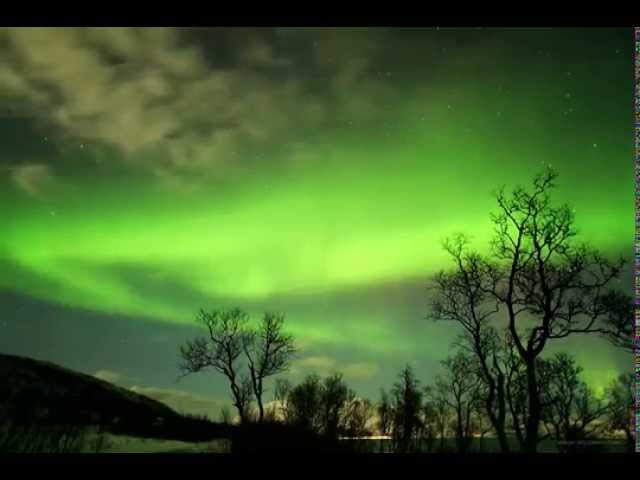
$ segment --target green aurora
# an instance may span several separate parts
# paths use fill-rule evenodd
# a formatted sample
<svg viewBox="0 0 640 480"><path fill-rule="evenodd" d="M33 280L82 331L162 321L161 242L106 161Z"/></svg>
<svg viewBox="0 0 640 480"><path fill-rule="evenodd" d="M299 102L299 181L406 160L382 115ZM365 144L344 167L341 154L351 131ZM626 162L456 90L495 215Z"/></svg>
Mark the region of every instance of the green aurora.
<svg viewBox="0 0 640 480"><path fill-rule="evenodd" d="M424 306L397 318L395 300L385 306L385 286L398 290L404 283L420 291L434 271L450 265L440 245L444 237L460 231L471 234L477 248L486 249L492 234L489 214L496 206L491 192L503 185L525 184L548 163L560 172L556 200L569 202L575 209L580 237L609 254L622 254L631 259L633 228L633 153L631 119L631 35L619 30L440 31L382 31L372 30L359 32L333 31L331 41L350 56L350 35L355 35L373 56L368 68L375 80L363 79L362 94L350 83L332 96L330 121L312 125L292 120L266 140L239 142L233 160L213 164L214 175L196 170L157 173L152 167L155 156L165 159L164 145L149 144L125 151L106 136L82 134L40 111L36 100L7 95L6 103L24 102L27 119L2 118L6 172L1 181L0 288L68 307L135 317L133 321L191 324L198 307L240 305L255 313L267 308L286 311L290 330L302 341L393 355L401 363L426 351L443 357L455 326L428 326L428 298L411 298L412 305ZM597 352L586 356L574 339L571 348L583 364L589 381L599 386L615 374L620 356L597 338L583 345L598 345ZM32 162L47 167L36 193L11 172ZM297 65L298 88L318 89L306 83L313 66ZM289 32L323 41L324 32ZM328 93L320 90L314 94L321 106ZM275 44L272 55L290 55ZM452 333L442 338L433 334L448 328ZM418 62L422 45L430 55ZM208 48L204 43L191 46L198 51Z"/></svg>

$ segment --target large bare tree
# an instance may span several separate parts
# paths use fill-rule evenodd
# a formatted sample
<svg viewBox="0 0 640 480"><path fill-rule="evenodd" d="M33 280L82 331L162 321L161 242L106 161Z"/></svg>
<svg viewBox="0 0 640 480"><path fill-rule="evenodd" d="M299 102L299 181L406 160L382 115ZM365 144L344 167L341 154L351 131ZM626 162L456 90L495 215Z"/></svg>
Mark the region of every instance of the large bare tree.
<svg viewBox="0 0 640 480"><path fill-rule="evenodd" d="M550 169L534 178L532 190L516 187L509 196L502 188L496 196L499 211L491 216L495 232L491 247L492 258L483 260L480 270L482 277L478 291L488 296L487 301L491 312L496 301L506 317L507 329L513 343L514 350L522 361L526 382L527 403L523 434L525 452L535 452L540 438L539 434L542 410L539 381L537 371L538 359L549 341L580 333L611 334L609 320L618 304L614 300L622 294L611 294L613 282L620 274L624 262L610 260L588 246L575 242L574 211L567 205L553 206L548 193L555 187L556 173Z"/></svg>

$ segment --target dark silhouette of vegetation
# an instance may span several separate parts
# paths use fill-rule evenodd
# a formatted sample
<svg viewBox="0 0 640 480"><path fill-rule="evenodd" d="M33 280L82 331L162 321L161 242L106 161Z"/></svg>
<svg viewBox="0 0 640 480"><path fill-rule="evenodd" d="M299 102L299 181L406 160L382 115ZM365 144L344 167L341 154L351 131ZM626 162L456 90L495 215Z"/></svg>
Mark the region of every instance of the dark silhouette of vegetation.
<svg viewBox="0 0 640 480"><path fill-rule="evenodd" d="M347 403L354 397L353 393L344 382L341 374L337 373L325 378L320 389L320 401L322 406L321 415L321 425L322 433L328 438L337 439L340 433L340 429L344 423L344 417L346 413Z"/></svg>
<svg viewBox="0 0 640 480"><path fill-rule="evenodd" d="M353 391L345 383L341 374L336 373L323 378L313 374L305 377L302 382L294 386L289 381L280 379L276 383L275 399L283 422L297 429L309 431L331 442L336 442L341 437L356 438L370 434L369 426L373 412L373 408L368 400L357 397ZM357 447L359 443L352 443Z"/></svg>
<svg viewBox="0 0 640 480"><path fill-rule="evenodd" d="M284 315L266 312L261 322L255 330L248 325L248 314L237 308L227 310L221 309L210 312L200 311L196 321L207 329L208 336L197 338L180 347L182 362L179 366L182 376L199 372L207 368L212 368L226 377L229 383L233 401L241 423L247 422L251 415L251 403L254 398L258 404L258 421L263 421L264 417L263 395L264 391L264 382L266 378L285 371L294 352L293 338L283 332ZM240 362L243 353L247 363L246 372Z"/></svg>
<svg viewBox="0 0 640 480"><path fill-rule="evenodd" d="M603 304L603 309L607 312L604 318L602 331L602 335L609 340L612 344L629 352L633 352L634 346L635 332L634 305L631 297L618 291L613 290L608 292L601 300Z"/></svg>
<svg viewBox="0 0 640 480"><path fill-rule="evenodd" d="M433 435L439 437L439 451L445 451L445 442L449 428L451 416L450 408L447 399L448 392L444 392L440 389L433 386L427 386L425 389L425 417L429 426L429 430L433 431Z"/></svg>
<svg viewBox="0 0 640 480"><path fill-rule="evenodd" d="M391 392L391 402L393 414L392 427L392 439L394 451L401 453L415 452L419 450L420 432L422 431L423 393L420 389L418 380L416 379L411 366L407 365L400 374L399 379L393 386Z"/></svg>
<svg viewBox="0 0 640 480"><path fill-rule="evenodd" d="M348 447L318 434L311 430L280 422L271 422L265 421L261 423L247 423L238 425L234 433L231 450L232 453L267 453L275 451L292 451L328 453L337 453L350 451Z"/></svg>
<svg viewBox="0 0 640 480"><path fill-rule="evenodd" d="M605 414L606 408L601 401L596 398L585 382L581 380L580 375L582 368L576 365L574 358L565 353L557 353L553 358L546 360L544 368L548 369L548 380L544 387L542 420L545 427L558 442L572 442L583 441L593 439L600 431L603 425L596 422Z"/></svg>
<svg viewBox="0 0 640 480"><path fill-rule="evenodd" d="M622 294L610 291L611 284L620 274L624 261L611 262L589 246L575 244L574 212L567 204L556 207L551 204L549 193L554 186L557 174L550 169L535 177L531 191L518 187L509 196L502 189L497 193L498 213L491 216L495 231L490 259L469 251L465 243L453 243L454 258L465 260L462 264L458 260L453 279L464 281L450 289L448 282L439 282L442 296L457 307L452 312L435 309L435 316L445 317L471 324L472 328L500 310L506 314L508 332L515 351L521 360L526 380L526 407L519 412L524 424L520 432L526 452L536 452L538 445L543 411L538 365L538 359L549 341L580 333L611 334L611 318L616 319ZM480 342L472 337L477 359L482 363L482 352L476 347ZM495 390L497 399L499 389L497 385L487 390ZM496 424L497 415L491 414L492 422ZM452 290L456 296L447 295ZM485 374L485 380L493 377Z"/></svg>
<svg viewBox="0 0 640 480"><path fill-rule="evenodd" d="M613 432L618 431L624 432L627 451L633 454L635 447L635 435L634 414L637 410L637 400L635 396L635 384L634 373L621 373L608 387L605 394L606 402L606 417L608 430Z"/></svg>
<svg viewBox="0 0 640 480"><path fill-rule="evenodd" d="M264 407L263 402L264 382L266 378L288 370L290 360L295 351L293 337L283 332L284 315L267 312L263 317L262 321L257 330L248 330L243 338L243 347L247 360L253 392L257 401L259 412L258 421L262 422L264 418Z"/></svg>
<svg viewBox="0 0 640 480"><path fill-rule="evenodd" d="M472 358L459 350L454 356L445 359L442 363L445 368L445 375L436 377L435 386L438 397L444 401L452 413L457 452L462 453L468 452L477 425L476 421L481 401L481 379L468 367L474 363Z"/></svg>
<svg viewBox="0 0 640 480"><path fill-rule="evenodd" d="M453 239L445 241L444 248L454 260L456 266L454 270L449 272L441 271L434 278L435 295L432 301L432 316L437 320L446 320L458 322L464 329L461 345L475 355L476 361L469 363L469 368L477 369L484 383L483 401L486 414L494 429L502 452L506 453L510 451L506 430L507 421L506 374L501 352L499 335L490 322L499 309L498 304L490 293L492 284L483 258L478 254L467 251L469 240L463 235L457 235ZM443 426L438 429L443 432ZM470 366L477 364L477 368Z"/></svg>
<svg viewBox="0 0 640 480"><path fill-rule="evenodd" d="M384 389L381 389L381 397L376 409L378 416L378 428L381 435L387 437L391 435L393 423L393 409L389 395ZM385 443L381 442L380 445L380 451L383 452Z"/></svg>

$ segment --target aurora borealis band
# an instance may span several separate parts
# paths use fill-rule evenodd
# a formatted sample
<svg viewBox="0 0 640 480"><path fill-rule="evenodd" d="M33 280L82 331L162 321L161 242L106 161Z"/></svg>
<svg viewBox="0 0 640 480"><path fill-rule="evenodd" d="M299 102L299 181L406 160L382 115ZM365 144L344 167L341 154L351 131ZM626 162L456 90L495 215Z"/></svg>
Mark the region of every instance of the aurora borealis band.
<svg viewBox="0 0 640 480"><path fill-rule="evenodd" d="M620 29L6 29L0 30L0 215L0 288L4 293L0 317L0 349L49 359L87 370L115 370L141 384L167 387L174 379L175 350L183 337L192 334L194 314L201 307L238 305L256 314L266 308L286 312L288 326L303 346L297 372L327 367L345 370L354 386L373 396L407 360L421 365L420 377L429 382L456 332L455 327L425 320L428 302L425 286L431 273L449 265L439 242L458 230L470 233L479 248L485 248L492 232L488 214L495 208L491 192L502 185L524 184L547 163L560 173L556 198L574 205L580 236L605 252L631 257L633 232L632 30ZM598 338L568 341L590 380L599 385L631 361ZM194 392L218 395L207 377L184 384ZM94 342L96 338L112 339L87 357L87 349L72 346ZM158 361L168 370L150 372L146 365ZM123 332L122 338L104 332L111 327Z"/></svg>

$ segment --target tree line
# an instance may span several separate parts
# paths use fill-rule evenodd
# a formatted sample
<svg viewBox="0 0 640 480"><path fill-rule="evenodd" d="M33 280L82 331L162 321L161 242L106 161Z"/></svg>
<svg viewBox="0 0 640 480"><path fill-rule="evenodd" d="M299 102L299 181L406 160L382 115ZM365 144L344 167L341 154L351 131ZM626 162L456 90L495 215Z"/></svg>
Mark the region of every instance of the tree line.
<svg viewBox="0 0 640 480"><path fill-rule="evenodd" d="M443 247L452 260L452 268L438 272L429 283L431 307L426 319L456 323L460 331L451 356L442 362L444 373L423 389L410 366L405 367L389 391L383 390L377 404L357 396L337 373L324 378L310 374L297 385L277 378L272 409L264 409L265 380L287 370L296 352L293 337L284 331L284 314L266 312L257 326L250 324L248 314L238 308L199 312L198 321L208 333L180 346L182 376L212 368L227 378L239 422L280 421L334 440L340 437L360 438L375 433L391 438L388 449L397 452L444 450L446 438L454 438L457 452L469 451L474 437L496 436L500 451L507 453L515 449L509 438L515 437L518 451L537 452L541 441L551 438L559 442L583 441L615 431L623 431L630 451L634 448L634 429L632 416L635 406L633 373L621 374L607 387L604 398L597 397L581 377L582 370L569 354L542 355L549 344L572 335L596 334L629 353L633 350L634 331L633 304L631 297L619 288L624 259L613 261L585 243L578 243L573 209L567 204L556 206L549 199L558 174L549 169L535 177L530 189L518 187L508 194L502 189L495 194L498 210L490 215L494 233L488 255L471 249L469 237L460 233L444 241Z"/></svg>

